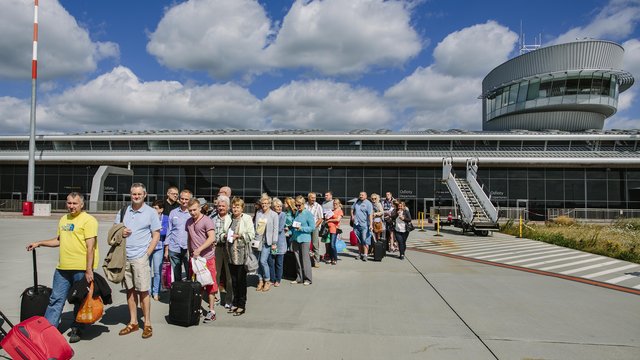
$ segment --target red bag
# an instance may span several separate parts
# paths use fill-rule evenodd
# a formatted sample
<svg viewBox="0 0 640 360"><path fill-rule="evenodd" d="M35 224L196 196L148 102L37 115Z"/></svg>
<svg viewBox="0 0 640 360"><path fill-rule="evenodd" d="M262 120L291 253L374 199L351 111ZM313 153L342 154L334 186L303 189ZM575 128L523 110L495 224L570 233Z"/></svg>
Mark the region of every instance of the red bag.
<svg viewBox="0 0 640 360"><path fill-rule="evenodd" d="M63 360L67 360L72 358L75 353L61 333L42 316L34 316L13 326L5 316L0 311L0 315L12 328L0 342L0 345L12 359L46 360L50 359Z"/></svg>
<svg viewBox="0 0 640 360"><path fill-rule="evenodd" d="M355 246L359 244L358 243L357 237L355 233L356 232L352 230L350 233L350 244L351 246Z"/></svg>
<svg viewBox="0 0 640 360"><path fill-rule="evenodd" d="M161 270L161 279L162 287L165 289L169 289L174 279L173 278L173 273L170 262L166 261L162 263Z"/></svg>

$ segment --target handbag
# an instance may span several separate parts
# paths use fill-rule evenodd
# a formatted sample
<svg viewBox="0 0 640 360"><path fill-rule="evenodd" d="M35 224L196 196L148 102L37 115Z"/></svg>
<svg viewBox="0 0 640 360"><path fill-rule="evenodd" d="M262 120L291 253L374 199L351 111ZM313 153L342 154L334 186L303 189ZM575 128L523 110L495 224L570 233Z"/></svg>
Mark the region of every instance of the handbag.
<svg viewBox="0 0 640 360"><path fill-rule="evenodd" d="M103 315L104 311L104 305L102 299L99 297L93 297L94 286L94 282L92 281L89 286L89 291L86 297L82 303L76 317L76 322L83 324L92 324L101 319Z"/></svg>
<svg viewBox="0 0 640 360"><path fill-rule="evenodd" d="M169 261L165 261L162 263L161 270L161 283L163 289L169 289L174 281L174 274L172 270L171 265Z"/></svg>
<svg viewBox="0 0 640 360"><path fill-rule="evenodd" d="M244 265L246 270L248 274L251 274L255 272L258 268L258 260L256 256L253 253L250 248L250 246L246 246L246 255Z"/></svg>
<svg viewBox="0 0 640 360"><path fill-rule="evenodd" d="M255 240L251 240L250 247L251 245L251 248L257 251L261 251L263 247L263 243L262 240L254 239Z"/></svg>
<svg viewBox="0 0 640 360"><path fill-rule="evenodd" d="M406 222L406 230L407 232L411 232L411 231L415 230L415 228L412 222L411 221L407 221L409 222Z"/></svg>
<svg viewBox="0 0 640 360"><path fill-rule="evenodd" d="M191 262L192 270L195 276L197 281L203 286L214 285L214 281L209 270L206 265L207 260L203 257L199 256L197 257L192 257Z"/></svg>
<svg viewBox="0 0 640 360"><path fill-rule="evenodd" d="M373 224L373 232L378 234L383 232L383 225L382 221L374 221Z"/></svg>
<svg viewBox="0 0 640 360"><path fill-rule="evenodd" d="M329 229L328 224L326 221L322 221L322 222L319 228L318 235L319 237L323 239L328 236L329 232Z"/></svg>

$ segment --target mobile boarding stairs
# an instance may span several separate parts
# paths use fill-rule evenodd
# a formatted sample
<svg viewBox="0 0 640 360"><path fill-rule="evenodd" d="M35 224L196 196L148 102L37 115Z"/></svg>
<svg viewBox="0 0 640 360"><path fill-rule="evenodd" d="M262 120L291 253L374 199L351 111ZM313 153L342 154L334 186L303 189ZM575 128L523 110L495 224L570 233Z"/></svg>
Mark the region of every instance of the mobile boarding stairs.
<svg viewBox="0 0 640 360"><path fill-rule="evenodd" d="M498 212L477 180L478 158L466 159L466 179L456 177L453 172L452 163L452 158L443 158L443 165L442 182L446 183L448 189L458 209L459 213L458 219L454 219L454 226L462 228L463 232L471 231L480 236L487 236L490 230L499 230L498 217Z"/></svg>

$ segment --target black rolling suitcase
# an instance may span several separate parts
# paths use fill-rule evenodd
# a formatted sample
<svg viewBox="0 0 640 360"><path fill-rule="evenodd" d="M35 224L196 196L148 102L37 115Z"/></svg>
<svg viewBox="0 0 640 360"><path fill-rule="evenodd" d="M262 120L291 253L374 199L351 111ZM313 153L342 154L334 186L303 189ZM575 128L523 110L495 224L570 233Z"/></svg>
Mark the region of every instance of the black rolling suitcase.
<svg viewBox="0 0 640 360"><path fill-rule="evenodd" d="M283 262L283 278L290 280L295 280L297 277L297 266L295 257L295 253L291 251L287 251L284 255Z"/></svg>
<svg viewBox="0 0 640 360"><path fill-rule="evenodd" d="M33 263L34 286L25 289L22 294L20 316L20 321L23 321L33 316L44 316L47 307L49 303L49 300L52 290L51 288L42 285L38 285L36 255L36 250L32 249Z"/></svg>
<svg viewBox="0 0 640 360"><path fill-rule="evenodd" d="M386 256L387 244L385 233L384 230L380 235L380 237L378 241L374 241L373 245L374 251L374 256L373 260L376 261L382 261L382 259Z"/></svg>
<svg viewBox="0 0 640 360"><path fill-rule="evenodd" d="M202 291L202 287L200 283L196 281L179 281L172 283L170 293L169 315L169 319L172 324L180 325L186 327L199 324L201 312Z"/></svg>

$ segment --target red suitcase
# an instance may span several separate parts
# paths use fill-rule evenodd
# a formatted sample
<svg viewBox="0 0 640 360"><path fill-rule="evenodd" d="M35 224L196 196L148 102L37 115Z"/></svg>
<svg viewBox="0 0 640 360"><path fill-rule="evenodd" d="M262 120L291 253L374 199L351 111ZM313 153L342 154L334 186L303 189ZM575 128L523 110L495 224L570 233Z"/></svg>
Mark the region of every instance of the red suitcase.
<svg viewBox="0 0 640 360"><path fill-rule="evenodd" d="M350 244L351 246L355 246L359 244L358 243L357 237L355 233L356 232L352 230L350 233Z"/></svg>
<svg viewBox="0 0 640 360"><path fill-rule="evenodd" d="M4 350L12 359L35 360L47 360L51 359L60 360L67 360L72 358L74 354L73 350L56 327L52 326L43 316L34 316L14 326L11 323L1 311L0 316L12 329L7 333L0 325L0 331L3 335L0 345Z"/></svg>

